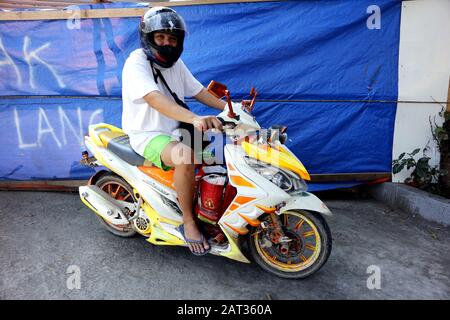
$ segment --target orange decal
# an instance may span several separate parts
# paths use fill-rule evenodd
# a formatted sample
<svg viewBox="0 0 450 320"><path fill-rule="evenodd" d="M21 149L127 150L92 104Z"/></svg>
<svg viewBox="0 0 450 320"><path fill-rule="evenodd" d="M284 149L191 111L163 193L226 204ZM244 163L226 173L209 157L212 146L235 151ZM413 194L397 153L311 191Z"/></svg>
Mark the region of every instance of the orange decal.
<svg viewBox="0 0 450 320"><path fill-rule="evenodd" d="M245 204L251 201L256 199L257 198L241 196L237 196L234 200L234 202L232 203L224 214L225 216L229 214L236 209Z"/></svg>
<svg viewBox="0 0 450 320"><path fill-rule="evenodd" d="M231 204L229 211L233 211L239 207L239 205L232 203L234 204Z"/></svg>
<svg viewBox="0 0 450 320"><path fill-rule="evenodd" d="M256 198L251 197L239 196L233 201L241 205L249 202L256 199Z"/></svg>
<svg viewBox="0 0 450 320"><path fill-rule="evenodd" d="M262 210L267 213L273 213L277 210L276 209L275 207L267 207L260 205L254 205L258 208Z"/></svg>
<svg viewBox="0 0 450 320"><path fill-rule="evenodd" d="M227 163L227 166L229 170L235 170L235 167L234 169L233 165L230 164L232 163Z"/></svg>
<svg viewBox="0 0 450 320"><path fill-rule="evenodd" d="M139 166L138 168L147 175L152 178L156 180L166 186L172 189L175 189L173 185L173 178L174 170L165 171L159 168L152 166Z"/></svg>
<svg viewBox="0 0 450 320"><path fill-rule="evenodd" d="M234 185L248 187L255 188L255 185L254 185L240 176L236 176L232 175L230 177L232 182Z"/></svg>
<svg viewBox="0 0 450 320"><path fill-rule="evenodd" d="M258 226L262 223L258 220L254 220L249 218L242 214L238 213L240 217L241 217L249 224L254 227Z"/></svg>
<svg viewBox="0 0 450 320"><path fill-rule="evenodd" d="M226 227L227 226L231 229L239 234L241 234L242 235L247 233L248 231L247 229L243 230L242 229L238 229L232 226L225 222Z"/></svg>

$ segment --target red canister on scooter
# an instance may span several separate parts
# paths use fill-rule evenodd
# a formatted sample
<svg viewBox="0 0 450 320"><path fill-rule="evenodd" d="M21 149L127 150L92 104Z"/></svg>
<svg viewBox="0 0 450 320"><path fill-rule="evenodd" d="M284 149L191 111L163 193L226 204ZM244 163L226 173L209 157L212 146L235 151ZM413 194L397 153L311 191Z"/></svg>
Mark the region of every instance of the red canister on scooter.
<svg viewBox="0 0 450 320"><path fill-rule="evenodd" d="M217 174L210 174L203 176L199 182L199 193L198 200L196 206L196 213L199 219L207 223L216 224L220 218L221 214L222 214L221 210L224 191L225 188L226 176Z"/></svg>

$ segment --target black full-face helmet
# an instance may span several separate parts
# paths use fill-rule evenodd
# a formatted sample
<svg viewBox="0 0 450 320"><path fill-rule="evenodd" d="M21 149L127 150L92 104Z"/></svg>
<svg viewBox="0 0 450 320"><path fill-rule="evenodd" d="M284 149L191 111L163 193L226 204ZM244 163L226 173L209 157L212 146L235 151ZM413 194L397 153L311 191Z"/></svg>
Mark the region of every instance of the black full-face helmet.
<svg viewBox="0 0 450 320"><path fill-rule="evenodd" d="M153 7L146 12L142 18L139 28L140 42L142 48L149 59L160 66L166 68L171 67L178 60L182 53L183 49L183 44L186 31L186 26L182 17L176 13L173 9L165 7ZM177 46L173 47L169 45L157 46L154 40L154 32L162 32L170 34L177 38Z"/></svg>

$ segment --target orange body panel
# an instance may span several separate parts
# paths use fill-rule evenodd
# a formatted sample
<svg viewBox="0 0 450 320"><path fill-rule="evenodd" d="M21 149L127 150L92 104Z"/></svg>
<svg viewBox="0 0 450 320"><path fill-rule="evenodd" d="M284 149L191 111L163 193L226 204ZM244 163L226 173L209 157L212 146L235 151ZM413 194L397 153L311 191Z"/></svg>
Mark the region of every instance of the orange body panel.
<svg viewBox="0 0 450 320"><path fill-rule="evenodd" d="M238 186L241 186L255 188L255 186L251 183L240 176L236 176L232 175L230 176L232 183Z"/></svg>
<svg viewBox="0 0 450 320"><path fill-rule="evenodd" d="M255 200L257 198L251 197L239 196L235 198L234 202L238 203L238 204L242 205L251 201Z"/></svg>
<svg viewBox="0 0 450 320"><path fill-rule="evenodd" d="M168 187L172 189L175 189L173 185L173 178L174 170L165 171L157 167L151 166L140 166L139 169L147 175Z"/></svg>

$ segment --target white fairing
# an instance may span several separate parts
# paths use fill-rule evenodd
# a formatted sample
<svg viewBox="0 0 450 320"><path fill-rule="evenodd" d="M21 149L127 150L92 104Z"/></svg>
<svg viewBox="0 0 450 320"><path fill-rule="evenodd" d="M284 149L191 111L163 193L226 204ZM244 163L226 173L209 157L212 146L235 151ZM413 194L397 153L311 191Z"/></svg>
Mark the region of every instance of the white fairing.
<svg viewBox="0 0 450 320"><path fill-rule="evenodd" d="M256 130L261 128L257 122L254 116L246 112L243 108L242 104L236 103L232 103L233 112L240 118L238 119L228 117L229 109L228 103L225 107L223 111L219 113L217 117L222 119L227 122L232 122L237 126L232 129L226 129L225 127L225 132L229 135L234 135L240 137L242 137L246 135L248 131Z"/></svg>
<svg viewBox="0 0 450 320"><path fill-rule="evenodd" d="M293 197L271 182L257 173L254 169L250 167L244 159L246 155L243 149L237 145L226 145L224 152L227 164L232 164L228 166L228 175L231 184L237 188L237 193L236 198L242 197L255 198L255 199L244 204L233 210L229 209L220 219L219 224L228 231L235 234L243 234L247 232L248 221L257 220L265 211L255 205L272 208L284 202L285 204L277 214L280 214L287 210L297 209L318 212L327 215L331 215L330 211L323 202L314 195L310 193L304 192L302 196ZM253 185L253 187L240 185L233 183L232 176L238 176L242 177Z"/></svg>
<svg viewBox="0 0 450 320"><path fill-rule="evenodd" d="M329 209L318 197L313 194L307 192L303 192L301 196L292 197L287 201L285 206L280 209L280 213L283 213L285 211L298 209L303 210L318 212L325 215L329 216L333 215Z"/></svg>

